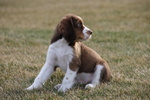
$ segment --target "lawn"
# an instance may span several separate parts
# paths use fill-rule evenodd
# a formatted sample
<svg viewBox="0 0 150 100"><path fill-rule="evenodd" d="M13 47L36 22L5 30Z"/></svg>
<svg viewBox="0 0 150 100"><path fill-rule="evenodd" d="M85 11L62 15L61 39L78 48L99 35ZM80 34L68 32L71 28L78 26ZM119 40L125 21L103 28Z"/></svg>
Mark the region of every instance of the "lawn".
<svg viewBox="0 0 150 100"><path fill-rule="evenodd" d="M149 100L150 96L150 0L80 0L34 0L1 0L0 3L0 99L3 100L72 100ZM93 33L92 39L83 43L97 51L105 60L107 60L110 66L112 74L112 78L110 82L106 84L102 84L95 89L91 89L85 90L83 85L77 85L75 86L65 94L63 93L58 93L53 87L57 84L61 83L64 73L59 69L54 73L41 90L28 91L24 91L24 87L25 88L32 84L32 83L39 72L45 61L47 50L52 36L55 28L60 19L68 13L76 14L82 17L85 23L85 25L92 29Z"/></svg>

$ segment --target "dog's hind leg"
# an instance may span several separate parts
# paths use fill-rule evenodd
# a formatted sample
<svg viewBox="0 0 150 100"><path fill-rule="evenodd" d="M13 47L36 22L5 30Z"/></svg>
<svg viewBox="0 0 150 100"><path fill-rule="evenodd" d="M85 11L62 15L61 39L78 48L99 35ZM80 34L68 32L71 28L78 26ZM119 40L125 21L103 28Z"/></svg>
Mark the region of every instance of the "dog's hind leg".
<svg viewBox="0 0 150 100"><path fill-rule="evenodd" d="M94 88L100 83L99 79L101 78L101 74L102 70L104 67L103 65L96 65L94 75L93 73L93 77L91 83L90 83L85 86L86 90L88 88Z"/></svg>
<svg viewBox="0 0 150 100"><path fill-rule="evenodd" d="M86 85L85 88L95 88L98 84L103 83L109 81L111 76L110 71L109 65L108 65L106 61L104 61L102 62L97 64L95 68L95 73L94 71L92 82L91 83Z"/></svg>

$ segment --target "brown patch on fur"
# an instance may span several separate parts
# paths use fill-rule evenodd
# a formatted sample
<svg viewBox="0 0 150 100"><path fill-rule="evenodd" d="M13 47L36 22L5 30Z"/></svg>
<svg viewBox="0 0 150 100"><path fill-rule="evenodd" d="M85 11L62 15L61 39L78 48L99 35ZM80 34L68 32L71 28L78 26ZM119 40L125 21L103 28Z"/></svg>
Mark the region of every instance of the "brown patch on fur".
<svg viewBox="0 0 150 100"><path fill-rule="evenodd" d="M74 51L73 50L74 54L73 56L74 56L71 62L70 63L70 69L74 71L77 71L79 68L81 64L81 59L80 61L81 57L81 49L79 43L76 42L74 46L73 45Z"/></svg>
<svg viewBox="0 0 150 100"><path fill-rule="evenodd" d="M76 30L77 38L76 42L77 41L82 40L84 37L84 35L83 35L81 30Z"/></svg>
<svg viewBox="0 0 150 100"><path fill-rule="evenodd" d="M85 45L81 43L80 42L81 54L81 61L80 70L79 68L78 73L84 72L87 73L93 73L95 70L95 68L97 61L101 60L101 58L96 52Z"/></svg>
<svg viewBox="0 0 150 100"><path fill-rule="evenodd" d="M71 63L70 64L70 69L74 71L77 71L78 70L77 74L78 73L83 73L81 72L88 73L94 73L96 65L102 65L105 67L102 70L101 75L100 82L105 82L109 81L111 76L109 66L106 61L102 59L99 55L100 54L98 54L93 50L80 42L76 42L76 43L74 47L74 57Z"/></svg>

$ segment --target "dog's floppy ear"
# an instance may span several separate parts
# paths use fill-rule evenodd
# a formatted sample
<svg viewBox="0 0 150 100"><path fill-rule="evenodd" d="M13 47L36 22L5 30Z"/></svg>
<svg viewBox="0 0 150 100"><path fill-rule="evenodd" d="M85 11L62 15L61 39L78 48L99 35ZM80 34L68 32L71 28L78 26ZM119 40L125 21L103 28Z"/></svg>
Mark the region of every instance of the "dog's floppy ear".
<svg viewBox="0 0 150 100"><path fill-rule="evenodd" d="M58 39L62 39L60 38L64 37L71 47L72 46L75 44L76 35L75 30L74 26L75 28L75 18L74 20L73 16L67 16L63 18L57 26L55 30L55 33L51 41L51 43L52 43L58 40Z"/></svg>
<svg viewBox="0 0 150 100"><path fill-rule="evenodd" d="M74 45L75 43L76 36L75 29L75 21L73 17L70 17L69 22L70 20L69 25L70 23L69 27L70 26L67 30L68 34L67 32L68 36L68 39L69 45Z"/></svg>
<svg viewBox="0 0 150 100"><path fill-rule="evenodd" d="M62 38L62 34L64 31L64 29L62 25L61 24L60 22L56 27L55 30L54 34L51 40L51 44Z"/></svg>
<svg viewBox="0 0 150 100"><path fill-rule="evenodd" d="M66 39L70 46L74 45L75 43L76 36L74 26L74 18L72 17L68 17L66 20L66 22L64 22L64 31L63 35L65 39Z"/></svg>

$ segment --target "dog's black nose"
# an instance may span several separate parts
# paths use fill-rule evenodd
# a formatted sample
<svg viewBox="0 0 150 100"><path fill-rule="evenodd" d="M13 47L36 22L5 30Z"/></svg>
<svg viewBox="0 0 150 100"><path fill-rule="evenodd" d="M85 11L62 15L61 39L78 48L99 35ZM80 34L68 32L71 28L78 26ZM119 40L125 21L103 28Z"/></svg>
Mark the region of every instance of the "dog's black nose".
<svg viewBox="0 0 150 100"><path fill-rule="evenodd" d="M92 31L90 30L86 32L90 35L92 34Z"/></svg>

